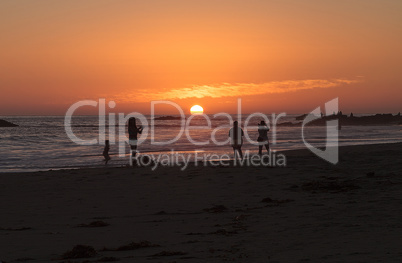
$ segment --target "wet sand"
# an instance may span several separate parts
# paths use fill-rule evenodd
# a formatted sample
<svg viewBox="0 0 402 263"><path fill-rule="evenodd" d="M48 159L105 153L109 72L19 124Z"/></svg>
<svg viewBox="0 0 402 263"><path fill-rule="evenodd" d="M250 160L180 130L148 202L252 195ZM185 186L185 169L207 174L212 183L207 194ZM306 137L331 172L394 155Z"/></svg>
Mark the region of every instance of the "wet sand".
<svg viewBox="0 0 402 263"><path fill-rule="evenodd" d="M69 170L29 173L0 174L0 261L7 262L161 262L400 262L402 258L401 238L402 234L402 143L390 144L340 147L340 164L332 165L317 157L307 150L301 150L284 152L287 158L287 167L203 167L191 165L184 171L180 171L180 167L160 167L154 171L146 167Z"/></svg>

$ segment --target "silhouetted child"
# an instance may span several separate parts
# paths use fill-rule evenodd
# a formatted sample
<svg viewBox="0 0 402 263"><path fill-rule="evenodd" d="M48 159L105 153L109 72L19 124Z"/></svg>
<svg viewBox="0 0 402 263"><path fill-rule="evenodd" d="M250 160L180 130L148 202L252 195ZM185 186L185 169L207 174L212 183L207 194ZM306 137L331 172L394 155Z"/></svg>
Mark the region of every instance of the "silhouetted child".
<svg viewBox="0 0 402 263"><path fill-rule="evenodd" d="M103 151L103 155L105 159L105 164L107 164L110 159L111 159L109 155L110 146L109 144L109 140L105 140L105 146Z"/></svg>

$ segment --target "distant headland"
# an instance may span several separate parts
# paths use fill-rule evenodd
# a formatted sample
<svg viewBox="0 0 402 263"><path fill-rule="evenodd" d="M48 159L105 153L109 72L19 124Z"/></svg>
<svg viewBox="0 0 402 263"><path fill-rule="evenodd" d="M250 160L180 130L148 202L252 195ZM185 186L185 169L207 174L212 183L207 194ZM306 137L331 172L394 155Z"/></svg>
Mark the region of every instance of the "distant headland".
<svg viewBox="0 0 402 263"><path fill-rule="evenodd" d="M14 124L5 120L0 119L0 127L17 127L20 125Z"/></svg>
<svg viewBox="0 0 402 263"><path fill-rule="evenodd" d="M344 114L341 111L336 114L329 115L325 116L326 115L321 115L321 117L310 122L306 125L318 126L322 126L327 124L325 123L330 120L339 120L339 124L342 126L359 126L382 125L402 125L402 118L400 113L395 115L389 114L377 114L369 116L365 116L355 117L352 112L349 116ZM301 125L303 120L309 115L307 113L302 115L298 116L294 119L301 122L287 122L279 124L279 126L297 126Z"/></svg>
<svg viewBox="0 0 402 263"><path fill-rule="evenodd" d="M162 116L160 117L155 117L154 120L179 120L182 118L178 116Z"/></svg>

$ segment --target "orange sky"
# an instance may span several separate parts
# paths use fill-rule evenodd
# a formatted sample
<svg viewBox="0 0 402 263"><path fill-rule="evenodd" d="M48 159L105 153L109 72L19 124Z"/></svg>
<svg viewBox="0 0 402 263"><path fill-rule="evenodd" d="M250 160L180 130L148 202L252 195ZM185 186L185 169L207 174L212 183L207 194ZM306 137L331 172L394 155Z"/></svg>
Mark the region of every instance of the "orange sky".
<svg viewBox="0 0 402 263"><path fill-rule="evenodd" d="M0 115L63 115L71 104L80 100L105 98L117 102L116 111L150 113L150 100L171 100L182 106L186 112L194 104L202 105L207 113L236 112L237 98L242 98L244 111L303 113L311 110L338 96L343 112L398 112L402 108L402 0L358 0L331 1L313 0L197 1L180 0L170 1L89 0L83 1L22 0L20 1L0 1ZM96 113L91 109L86 113Z"/></svg>

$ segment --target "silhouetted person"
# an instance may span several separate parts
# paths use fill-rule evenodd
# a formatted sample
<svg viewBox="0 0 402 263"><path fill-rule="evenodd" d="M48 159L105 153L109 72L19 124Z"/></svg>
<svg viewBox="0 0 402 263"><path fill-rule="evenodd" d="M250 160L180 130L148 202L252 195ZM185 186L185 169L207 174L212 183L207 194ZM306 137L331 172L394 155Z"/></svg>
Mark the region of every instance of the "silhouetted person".
<svg viewBox="0 0 402 263"><path fill-rule="evenodd" d="M265 121L260 121L262 122L258 123L258 133L259 135L257 140L259 145L259 155L262 155L262 149L264 145L266 149L269 154L269 143L268 134L269 129L266 124Z"/></svg>
<svg viewBox="0 0 402 263"><path fill-rule="evenodd" d="M107 164L110 159L111 159L109 155L110 146L109 141L110 140L105 140L105 146L103 151L103 155L105 160L105 164Z"/></svg>
<svg viewBox="0 0 402 263"><path fill-rule="evenodd" d="M235 121L233 123L233 129L232 127L229 131L229 136L231 140L231 145L233 148L235 157L236 159L236 151L238 152L241 158L242 160L243 158L243 156L241 148L242 146L243 141L242 136L244 136L244 134L243 130L239 127L238 128L238 123L239 122Z"/></svg>
<svg viewBox="0 0 402 263"><path fill-rule="evenodd" d="M136 118L132 117L130 118L129 119L128 124L129 142L131 151L130 156L130 164L132 167L132 159L136 156L137 150L138 134L141 134L143 130L143 128L142 126L138 126L137 128L136 122Z"/></svg>
<svg viewBox="0 0 402 263"><path fill-rule="evenodd" d="M350 116L351 118L354 117L353 113L351 113Z"/></svg>

